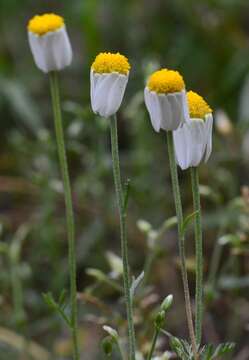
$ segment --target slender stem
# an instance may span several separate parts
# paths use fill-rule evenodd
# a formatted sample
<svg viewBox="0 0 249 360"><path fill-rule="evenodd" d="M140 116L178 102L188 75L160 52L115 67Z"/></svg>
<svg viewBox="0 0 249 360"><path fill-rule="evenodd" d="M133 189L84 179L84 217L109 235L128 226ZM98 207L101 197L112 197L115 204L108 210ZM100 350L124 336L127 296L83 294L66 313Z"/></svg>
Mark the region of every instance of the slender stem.
<svg viewBox="0 0 249 360"><path fill-rule="evenodd" d="M187 269L186 265L185 246L185 237L182 231L183 223L183 215L180 192L178 176L174 150L173 137L172 131L167 131L167 139L169 159L173 191L175 203L176 213L178 221L178 228L179 250L182 276L184 292L186 313L189 332L192 346L195 360L198 359L197 349L194 330L192 315L190 295L188 283Z"/></svg>
<svg viewBox="0 0 249 360"><path fill-rule="evenodd" d="M25 313L23 307L23 292L21 280L19 276L19 264L17 259L11 259L11 274L12 292L12 296L14 304L14 317L16 324L18 328L22 326L25 319Z"/></svg>
<svg viewBox="0 0 249 360"><path fill-rule="evenodd" d="M77 333L77 296L76 273L76 262L75 241L74 218L72 200L71 186L70 181L67 162L66 154L63 131L61 110L57 72L50 72L50 81L52 101L54 115L55 129L57 142L57 146L60 165L62 178L63 178L66 213L67 229L69 252L68 251L70 274L70 291L71 313L71 327L74 349L74 360L79 360L78 338Z"/></svg>
<svg viewBox="0 0 249 360"><path fill-rule="evenodd" d="M157 340L160 330L160 328L156 327L154 333L151 346L150 351L148 355L147 360L151 360L154 352Z"/></svg>
<svg viewBox="0 0 249 360"><path fill-rule="evenodd" d="M195 239L196 273L196 292L195 315L195 329L197 344L201 344L202 330L203 304L203 253L202 234L201 213L201 209L199 188L199 184L198 167L193 167L190 169L191 173L191 179L192 187L193 201L194 211L196 212L195 219Z"/></svg>
<svg viewBox="0 0 249 360"><path fill-rule="evenodd" d="M121 242L121 248L123 264L123 277L126 306L128 325L129 351L129 360L135 360L135 332L134 328L133 317L132 300L130 294L130 278L128 258L128 249L126 227L126 212L124 206L124 199L122 186L121 179L119 157L118 142L117 123L117 119L115 114L110 120L111 139L112 149L113 173L116 193L117 203L119 211L120 222Z"/></svg>
<svg viewBox="0 0 249 360"><path fill-rule="evenodd" d="M211 257L211 261L209 274L208 279L208 285L212 288L210 289L214 289L216 284L217 275L219 268L221 258L223 247L219 242L219 237L216 241L214 249Z"/></svg>
<svg viewBox="0 0 249 360"><path fill-rule="evenodd" d="M118 351L120 355L121 360L125 360L125 354L124 356L123 350L121 345L120 340L117 340L116 343Z"/></svg>

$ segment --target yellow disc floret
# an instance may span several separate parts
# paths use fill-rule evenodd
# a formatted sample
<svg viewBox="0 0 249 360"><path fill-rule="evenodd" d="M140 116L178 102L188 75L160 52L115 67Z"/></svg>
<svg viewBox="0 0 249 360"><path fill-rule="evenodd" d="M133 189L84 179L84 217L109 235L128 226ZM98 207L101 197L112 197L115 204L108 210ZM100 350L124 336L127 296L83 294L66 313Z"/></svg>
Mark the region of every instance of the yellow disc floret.
<svg viewBox="0 0 249 360"><path fill-rule="evenodd" d="M196 93L192 91L189 91L187 94L188 103L189 107L190 118L194 118L205 119L205 116L208 114L212 113L212 110L205 100L199 95Z"/></svg>
<svg viewBox="0 0 249 360"><path fill-rule="evenodd" d="M177 71L165 69L161 69L161 70L154 72L150 77L148 81L147 86L148 87L150 91L154 91L158 93L163 93L163 94L179 92L183 90L185 88L185 84L183 79L179 72Z"/></svg>
<svg viewBox="0 0 249 360"><path fill-rule="evenodd" d="M41 36L47 34L48 32L52 32L57 30L64 26L64 19L60 16L51 13L51 14L36 15L29 21L28 26L28 31Z"/></svg>
<svg viewBox="0 0 249 360"><path fill-rule="evenodd" d="M121 53L116 53L104 52L106 53L101 53L97 55L91 67L94 72L102 74L105 73L119 72L118 73L127 75L130 69L130 65L128 60L125 56L120 54Z"/></svg>

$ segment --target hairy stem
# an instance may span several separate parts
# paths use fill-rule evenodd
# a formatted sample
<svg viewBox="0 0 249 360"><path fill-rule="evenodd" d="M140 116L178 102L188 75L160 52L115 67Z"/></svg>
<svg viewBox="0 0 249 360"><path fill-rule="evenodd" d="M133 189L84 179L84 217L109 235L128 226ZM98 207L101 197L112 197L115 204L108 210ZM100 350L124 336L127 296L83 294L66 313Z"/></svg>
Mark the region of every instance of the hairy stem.
<svg viewBox="0 0 249 360"><path fill-rule="evenodd" d="M130 293L130 278L128 256L128 248L126 228L126 212L124 206L124 199L121 179L120 168L119 155L118 144L117 121L116 114L110 120L111 140L112 150L113 172L116 194L117 202L119 213L120 223L121 243L121 247L123 266L123 277L126 306L128 325L129 351L129 360L135 360L135 333L133 320L133 316L132 301Z"/></svg>
<svg viewBox="0 0 249 360"><path fill-rule="evenodd" d="M195 316L195 325L196 339L198 344L201 344L202 330L203 304L203 253L202 234L201 213L201 209L199 187L199 183L198 168L193 166L190 170L191 174L191 181L192 187L193 201L194 211L196 212L195 217L195 242L196 264L196 293Z"/></svg>
<svg viewBox="0 0 249 360"><path fill-rule="evenodd" d="M154 352L157 340L160 330L158 327L156 327L154 333L151 346L150 351L147 357L147 360L151 360Z"/></svg>
<svg viewBox="0 0 249 360"><path fill-rule="evenodd" d="M68 252L69 259L70 281L70 291L71 313L71 329L73 341L74 355L74 360L79 360L78 338L77 331L77 296L76 273L76 261L75 240L74 217L73 211L71 187L68 168L66 154L63 131L61 110L57 72L50 72L50 83L54 118L55 128L57 143L57 147L59 159L61 173L63 181L65 201L67 229L69 253Z"/></svg>
<svg viewBox="0 0 249 360"><path fill-rule="evenodd" d="M191 342L193 350L195 360L198 359L198 356L196 343L193 322L190 295L188 283L188 279L186 263L185 246L185 238L184 234L182 230L183 226L183 214L181 200L177 168L175 157L174 147L173 140L173 135L172 131L167 131L167 139L170 168L174 198L177 218L178 220L178 229L179 251L180 259L184 293L186 313L189 332Z"/></svg>

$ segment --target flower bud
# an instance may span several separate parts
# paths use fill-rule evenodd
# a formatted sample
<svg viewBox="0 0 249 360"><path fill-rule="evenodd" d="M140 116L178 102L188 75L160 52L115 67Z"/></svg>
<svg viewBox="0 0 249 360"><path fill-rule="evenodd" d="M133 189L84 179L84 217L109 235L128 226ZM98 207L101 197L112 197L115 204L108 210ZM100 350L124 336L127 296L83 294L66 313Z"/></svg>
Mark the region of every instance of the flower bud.
<svg viewBox="0 0 249 360"><path fill-rule="evenodd" d="M165 311L163 310L159 312L158 312L155 318L154 322L157 329L163 328L162 327L165 321Z"/></svg>
<svg viewBox="0 0 249 360"><path fill-rule="evenodd" d="M171 306L173 302L173 295L171 294L167 296L164 300L161 305L161 309L165 311L166 312L168 311Z"/></svg>
<svg viewBox="0 0 249 360"><path fill-rule="evenodd" d="M105 354L105 355L110 356L111 356L113 348L113 340L112 338L108 336L109 337L105 337L102 341L102 348Z"/></svg>

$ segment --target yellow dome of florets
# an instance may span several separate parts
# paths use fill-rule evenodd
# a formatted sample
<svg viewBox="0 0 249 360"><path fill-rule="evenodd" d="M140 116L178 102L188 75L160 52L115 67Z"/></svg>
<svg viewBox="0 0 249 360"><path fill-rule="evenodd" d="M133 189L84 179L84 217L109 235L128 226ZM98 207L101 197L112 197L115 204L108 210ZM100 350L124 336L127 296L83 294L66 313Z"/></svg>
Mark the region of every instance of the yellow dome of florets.
<svg viewBox="0 0 249 360"><path fill-rule="evenodd" d="M161 70L154 72L149 78L147 85L150 91L154 91L158 93L162 93L166 94L169 93L173 93L182 91L185 87L185 84L183 78L178 71L171 70L165 69L161 69Z"/></svg>
<svg viewBox="0 0 249 360"><path fill-rule="evenodd" d="M192 91L189 91L187 94L187 99L188 101L190 118L197 118L204 119L206 115L212 113L212 110L205 100L201 96L196 93Z"/></svg>
<svg viewBox="0 0 249 360"><path fill-rule="evenodd" d="M50 14L36 15L29 21L28 26L28 31L41 36L47 34L48 32L52 32L57 30L64 26L64 19L60 16L52 13Z"/></svg>
<svg viewBox="0 0 249 360"><path fill-rule="evenodd" d="M118 73L127 75L131 67L127 58L123 55L119 53L115 53L105 52L97 55L91 67L94 72L102 74L105 73L119 72Z"/></svg>

